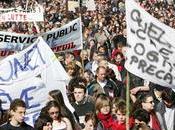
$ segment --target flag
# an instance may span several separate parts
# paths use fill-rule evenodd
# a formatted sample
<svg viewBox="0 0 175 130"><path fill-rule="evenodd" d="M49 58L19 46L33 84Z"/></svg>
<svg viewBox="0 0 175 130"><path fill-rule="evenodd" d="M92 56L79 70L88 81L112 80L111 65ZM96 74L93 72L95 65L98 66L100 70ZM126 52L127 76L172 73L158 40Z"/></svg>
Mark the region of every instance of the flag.
<svg viewBox="0 0 175 130"><path fill-rule="evenodd" d="M62 93L64 98L65 103L72 112L74 109L70 104L67 97L66 92L66 85L68 82L69 78L66 72L48 45L44 41L40 36L33 44L19 53L11 55L4 59L0 63L0 98L2 101L2 109L8 109L12 100L19 98L25 101L27 107L26 122L32 125L37 117L41 109L45 105L48 100L48 92L55 89L59 89Z"/></svg>

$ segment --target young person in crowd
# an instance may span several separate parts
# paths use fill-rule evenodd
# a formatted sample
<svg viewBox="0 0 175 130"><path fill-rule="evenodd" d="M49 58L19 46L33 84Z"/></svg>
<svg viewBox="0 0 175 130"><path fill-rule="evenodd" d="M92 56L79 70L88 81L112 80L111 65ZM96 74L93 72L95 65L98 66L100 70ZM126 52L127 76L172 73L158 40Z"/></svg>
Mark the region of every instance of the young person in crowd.
<svg viewBox="0 0 175 130"><path fill-rule="evenodd" d="M86 65L89 61L89 55L88 51L84 49L83 51L82 49L80 55L79 60L83 67L87 66Z"/></svg>
<svg viewBox="0 0 175 130"><path fill-rule="evenodd" d="M76 118L77 115L73 115L76 113L73 113L69 110L65 104L62 93L61 92L58 88L57 90L54 90L50 91L48 97L49 101L55 100L55 101L59 103L57 104L60 104L61 111L61 115L64 117L68 118L70 121L72 125L73 129L73 130L77 130L79 126L78 125L77 123L78 121Z"/></svg>
<svg viewBox="0 0 175 130"><path fill-rule="evenodd" d="M161 125L162 130L174 130L175 128L175 122L174 124L175 120L175 94L174 90L170 88L165 88L167 89L164 89L161 96L162 100L162 101L157 104L156 109L156 113L158 118Z"/></svg>
<svg viewBox="0 0 175 130"><path fill-rule="evenodd" d="M52 125L52 130L62 130L64 129L69 130L73 130L72 125L69 119L61 115L61 110L60 105L61 107L60 103L59 105L57 101L49 101L46 105L42 110L41 112L42 114L46 114L50 116L52 119L53 120Z"/></svg>
<svg viewBox="0 0 175 130"><path fill-rule="evenodd" d="M93 74L94 75L95 75L97 67L98 67L98 51L93 51L95 52L92 52L91 56L92 54L91 58L92 57L90 61L86 64L85 69L86 70L90 70Z"/></svg>
<svg viewBox="0 0 175 130"><path fill-rule="evenodd" d="M8 121L8 111L7 110L3 110L2 105L2 101L0 99L0 125L1 125Z"/></svg>
<svg viewBox="0 0 175 130"><path fill-rule="evenodd" d="M111 103L109 97L104 94L101 94L97 96L95 107L96 108L97 122L98 120L97 126L97 130L113 130L112 128L114 121L110 112L111 112Z"/></svg>
<svg viewBox="0 0 175 130"><path fill-rule="evenodd" d="M90 83L91 82L92 82L94 78L94 77L93 73L89 70L85 70L83 76L86 80L87 82L87 87Z"/></svg>
<svg viewBox="0 0 175 130"><path fill-rule="evenodd" d="M85 126L83 130L95 130L96 126L96 118L95 114L91 112L92 113L86 113L84 123Z"/></svg>
<svg viewBox="0 0 175 130"><path fill-rule="evenodd" d="M52 130L52 122L53 122L52 118L48 115L41 114L37 119L35 122L34 127L36 130Z"/></svg>
<svg viewBox="0 0 175 130"><path fill-rule="evenodd" d="M142 108L147 111L150 115L150 122L148 124L150 127L151 128L154 130L161 130L160 122L159 121L155 112L154 106L154 102L153 97L150 93L144 93L146 94L142 94L140 97L140 98L137 99L133 106L134 109L132 110L134 111L140 108Z"/></svg>
<svg viewBox="0 0 175 130"><path fill-rule="evenodd" d="M115 111L116 115L116 119L114 123L113 124L112 129L115 130L126 130L126 104L124 100L119 100L116 106ZM129 124L130 130L134 125L134 120L131 116L131 118L129 118Z"/></svg>
<svg viewBox="0 0 175 130"><path fill-rule="evenodd" d="M74 107L75 111L79 118L79 122L82 126L85 118L86 113L90 112L94 112L95 111L95 107L93 102L90 100L88 98L86 94L86 86L85 82L83 82L84 80L80 77L78 78L77 76L77 80L74 81L73 92L75 100L75 102L72 102L72 106Z"/></svg>
<svg viewBox="0 0 175 130"><path fill-rule="evenodd" d="M150 115L146 110L141 108L142 109L137 109L133 114L134 119L135 121L135 125L133 129L131 130L135 130L138 129L142 126L146 126L149 127L148 124L150 121Z"/></svg>
<svg viewBox="0 0 175 130"><path fill-rule="evenodd" d="M114 119L118 118L116 116L116 108L120 100L123 100L117 97L116 97L112 100L111 107L111 113Z"/></svg>
<svg viewBox="0 0 175 130"><path fill-rule="evenodd" d="M0 126L0 130L33 130L35 129L31 126L25 123L24 120L25 115L26 111L26 105L24 101L20 99L15 99L11 102L9 110L9 118L8 122L7 122L4 124Z"/></svg>
<svg viewBox="0 0 175 130"><path fill-rule="evenodd" d="M81 68L74 62L71 62L65 66L66 70L67 73L70 78L71 79L77 76L80 76L82 72Z"/></svg>
<svg viewBox="0 0 175 130"><path fill-rule="evenodd" d="M115 64L117 66L118 70L119 71L121 76L122 82L125 82L126 80L126 72L127 72L124 66L125 60L125 59L121 51L116 51L113 55L111 59L113 64Z"/></svg>

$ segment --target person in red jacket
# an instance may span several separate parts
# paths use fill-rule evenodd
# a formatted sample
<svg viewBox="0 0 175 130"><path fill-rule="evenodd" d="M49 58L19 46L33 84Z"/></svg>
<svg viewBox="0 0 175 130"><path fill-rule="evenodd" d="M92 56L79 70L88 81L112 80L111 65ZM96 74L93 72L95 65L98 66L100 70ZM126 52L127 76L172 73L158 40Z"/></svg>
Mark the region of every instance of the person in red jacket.
<svg viewBox="0 0 175 130"><path fill-rule="evenodd" d="M112 130L126 130L126 102L124 100L120 100L122 101L119 101L118 105L117 105L115 110L117 119L115 120L112 126ZM129 120L129 126L131 129L134 125L134 120L135 119L131 118Z"/></svg>

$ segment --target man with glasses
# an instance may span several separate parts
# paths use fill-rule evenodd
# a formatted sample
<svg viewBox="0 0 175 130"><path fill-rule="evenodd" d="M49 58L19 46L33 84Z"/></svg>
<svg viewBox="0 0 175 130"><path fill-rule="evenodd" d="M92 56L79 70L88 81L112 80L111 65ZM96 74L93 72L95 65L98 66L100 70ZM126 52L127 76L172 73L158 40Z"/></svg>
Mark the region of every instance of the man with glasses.
<svg viewBox="0 0 175 130"><path fill-rule="evenodd" d="M1 126L0 125L0 130L33 130L35 129L24 122L24 118L26 110L26 105L24 101L20 99L16 99L12 101L10 105L9 112L9 120L6 122L8 123L6 123Z"/></svg>

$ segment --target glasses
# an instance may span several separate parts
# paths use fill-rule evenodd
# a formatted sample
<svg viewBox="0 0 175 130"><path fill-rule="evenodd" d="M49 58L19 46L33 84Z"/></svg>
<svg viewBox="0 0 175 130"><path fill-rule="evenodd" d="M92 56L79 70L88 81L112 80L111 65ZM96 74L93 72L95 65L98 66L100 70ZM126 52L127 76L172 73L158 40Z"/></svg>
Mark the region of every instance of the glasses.
<svg viewBox="0 0 175 130"><path fill-rule="evenodd" d="M58 115L59 113L59 111L54 111L56 112L49 112L50 115L54 115L54 114Z"/></svg>
<svg viewBox="0 0 175 130"><path fill-rule="evenodd" d="M152 101L148 101L150 102L144 102L147 103L154 104L154 102Z"/></svg>

